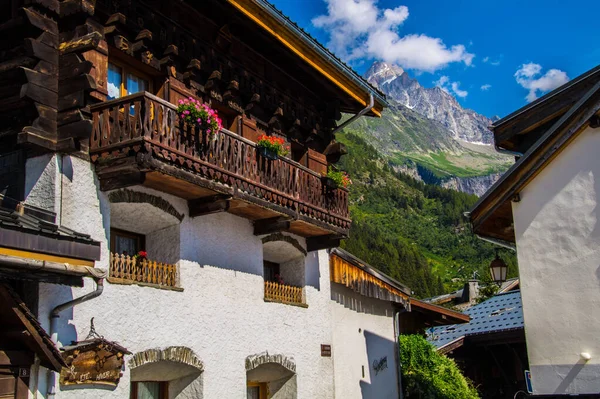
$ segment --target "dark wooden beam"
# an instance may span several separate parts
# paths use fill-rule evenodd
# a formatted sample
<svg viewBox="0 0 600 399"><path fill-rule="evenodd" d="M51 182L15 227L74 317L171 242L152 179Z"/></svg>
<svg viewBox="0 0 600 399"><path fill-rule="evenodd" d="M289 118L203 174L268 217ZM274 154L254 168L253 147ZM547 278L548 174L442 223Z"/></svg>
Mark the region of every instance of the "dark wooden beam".
<svg viewBox="0 0 600 399"><path fill-rule="evenodd" d="M189 213L189 217L195 217L215 213L224 212L228 210L230 206L230 202L231 196L220 194L212 196L188 201Z"/></svg>
<svg viewBox="0 0 600 399"><path fill-rule="evenodd" d="M310 252L322 249L331 248L339 246L342 236L336 234L327 235L312 237L306 239L307 247L307 251Z"/></svg>
<svg viewBox="0 0 600 399"><path fill-rule="evenodd" d="M590 127L595 129L600 127L600 115L595 115L590 118Z"/></svg>
<svg viewBox="0 0 600 399"><path fill-rule="evenodd" d="M117 174L117 175L100 179L100 187L102 191L107 191L116 189L123 188L135 185L143 184L145 177L145 172L133 171L134 172Z"/></svg>
<svg viewBox="0 0 600 399"><path fill-rule="evenodd" d="M266 219L258 220L254 222L254 235L263 235L275 233L283 231L289 230L290 226L290 219L285 217L275 217Z"/></svg>

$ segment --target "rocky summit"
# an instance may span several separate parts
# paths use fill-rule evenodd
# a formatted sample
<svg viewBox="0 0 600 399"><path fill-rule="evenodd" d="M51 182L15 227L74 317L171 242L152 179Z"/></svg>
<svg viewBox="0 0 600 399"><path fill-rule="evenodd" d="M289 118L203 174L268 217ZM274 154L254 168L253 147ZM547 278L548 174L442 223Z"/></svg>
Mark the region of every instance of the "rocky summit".
<svg viewBox="0 0 600 399"><path fill-rule="evenodd" d="M452 132L455 137L468 142L489 144L493 143L493 136L488 127L492 124L493 120L472 110L463 108L453 96L439 87L429 88L422 87L417 80L412 78L401 67L383 62L375 62L365 74L365 78L374 86L380 89L386 96L428 118L439 122Z"/></svg>
<svg viewBox="0 0 600 399"><path fill-rule="evenodd" d="M494 120L468 109L464 109L452 95L438 87L425 88L400 67L389 63L375 62L366 73L365 78L387 96L390 107L383 112L382 118L363 118L345 130L361 137L376 149L395 169L427 183L435 184L478 195L482 195L513 162L511 157L499 154L494 150L492 133L488 128Z"/></svg>

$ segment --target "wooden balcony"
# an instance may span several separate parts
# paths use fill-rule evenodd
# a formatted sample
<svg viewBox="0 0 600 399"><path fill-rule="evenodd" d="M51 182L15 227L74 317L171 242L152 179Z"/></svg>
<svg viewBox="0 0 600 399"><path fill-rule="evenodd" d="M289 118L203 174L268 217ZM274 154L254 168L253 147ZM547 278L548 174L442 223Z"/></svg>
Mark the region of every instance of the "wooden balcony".
<svg viewBox="0 0 600 399"><path fill-rule="evenodd" d="M269 281L265 281L265 292L264 297L265 301L273 302L277 302L305 307L307 307L306 303L304 299L302 287L298 287Z"/></svg>
<svg viewBox="0 0 600 399"><path fill-rule="evenodd" d="M178 276L177 265L158 262L142 258L136 258L132 256L110 253L110 260L108 281L115 284L134 284L150 286L175 290L182 290L177 285Z"/></svg>
<svg viewBox="0 0 600 399"><path fill-rule="evenodd" d="M138 93L121 99L105 102L91 107L94 127L90 141L90 156L96 167L102 190L109 190L139 184L176 195L189 201L191 217L223 210L255 221L255 234L285 230L307 237L334 240L347 235L350 225L348 206L348 191L342 188L328 190L323 184L319 174L287 158L272 161L258 155L256 144L224 128L213 140L209 140L191 126L186 125L178 119L174 105L148 93Z"/></svg>

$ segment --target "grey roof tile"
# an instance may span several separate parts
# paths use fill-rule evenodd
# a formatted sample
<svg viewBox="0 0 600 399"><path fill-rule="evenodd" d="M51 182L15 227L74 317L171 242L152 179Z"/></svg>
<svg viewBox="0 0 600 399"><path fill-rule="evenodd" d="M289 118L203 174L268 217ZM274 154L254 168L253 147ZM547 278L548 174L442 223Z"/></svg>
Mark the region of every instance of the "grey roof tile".
<svg viewBox="0 0 600 399"><path fill-rule="evenodd" d="M480 304L476 305L465 311L472 319L469 323L435 327L428 330L428 341L438 348L442 347L459 338L473 335L490 333L515 329L523 328L524 324L520 291L512 291L507 293L497 295Z"/></svg>

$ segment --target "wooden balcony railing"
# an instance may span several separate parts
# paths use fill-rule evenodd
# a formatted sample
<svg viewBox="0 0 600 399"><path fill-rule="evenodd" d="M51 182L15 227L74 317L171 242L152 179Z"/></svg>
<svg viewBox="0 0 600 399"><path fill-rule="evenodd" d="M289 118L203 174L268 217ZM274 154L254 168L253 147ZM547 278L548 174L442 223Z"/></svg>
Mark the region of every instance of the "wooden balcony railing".
<svg viewBox="0 0 600 399"><path fill-rule="evenodd" d="M303 296L303 291L302 287L291 286L291 285L280 284L276 282L265 281L265 300L297 305L305 306L305 302Z"/></svg>
<svg viewBox="0 0 600 399"><path fill-rule="evenodd" d="M163 263L126 255L110 253L110 258L109 281L114 283L155 285L161 287L177 288L177 265Z"/></svg>
<svg viewBox="0 0 600 399"><path fill-rule="evenodd" d="M93 118L93 130L90 141L90 154L93 162L127 156L139 152L146 152L163 161L174 164L204 178L235 188L240 192L262 200L266 200L278 206L326 223L346 232L350 227L348 204L348 191L342 188L326 190L319 174L287 158L281 158L274 161L258 156L256 144L234 133L224 129L217 135L215 140L208 140L193 127L185 124L178 119L175 106L149 93L145 92L91 106Z"/></svg>

